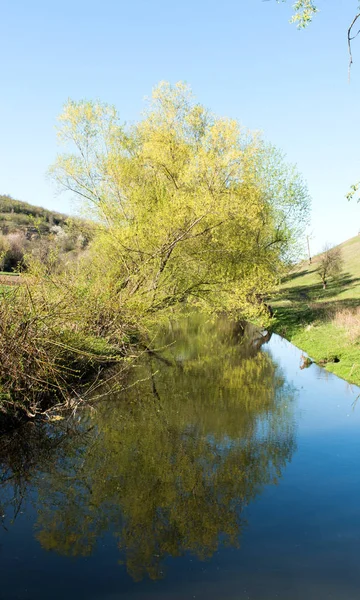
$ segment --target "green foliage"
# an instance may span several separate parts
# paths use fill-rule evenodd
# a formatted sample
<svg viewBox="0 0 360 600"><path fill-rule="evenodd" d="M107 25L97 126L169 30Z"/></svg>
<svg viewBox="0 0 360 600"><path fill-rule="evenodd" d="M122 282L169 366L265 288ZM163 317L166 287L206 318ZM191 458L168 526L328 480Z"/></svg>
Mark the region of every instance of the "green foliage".
<svg viewBox="0 0 360 600"><path fill-rule="evenodd" d="M254 315L259 311L259 300L273 286L307 219L309 202L305 186L293 168L284 164L282 154L231 119L217 118L195 101L188 86L179 83L174 86L162 82L154 91L143 119L129 129L120 123L115 108L92 102L68 102L60 119L59 138L69 146L70 152L60 157L51 171L60 186L84 198L97 218L104 226L91 248L90 259L96 271L123 309L151 320L160 312L178 303L206 304L214 309L240 309Z"/></svg>
<svg viewBox="0 0 360 600"><path fill-rule="evenodd" d="M293 5L294 13L291 22L296 24L299 29L305 28L311 23L314 16L318 11L316 4L311 0L297 0ZM277 0L277 2L285 2L288 0Z"/></svg>
<svg viewBox="0 0 360 600"><path fill-rule="evenodd" d="M82 380L92 367L125 353L130 339L143 339L154 324L158 325L175 306L201 307L213 312L223 310L266 320L263 299L275 285L286 263L295 251L297 242L308 217L309 201L305 186L293 167L285 165L281 153L231 119L217 118L195 101L187 85L161 83L154 91L143 119L131 128L121 125L114 107L90 102L69 102L60 118L59 138L71 147L68 154L60 156L52 171L60 186L85 198L97 224L80 235L75 221L53 226L48 236L41 235L42 215L31 214L37 235L21 260L27 271L10 304L10 294L2 294L0 305L0 384L16 407L21 405L31 416L42 409L41 397L68 398L77 379ZM74 262L63 258L75 252Z"/></svg>
<svg viewBox="0 0 360 600"><path fill-rule="evenodd" d="M346 197L349 201L353 199L356 196L360 189L360 182L357 182L357 183L350 186L350 190L346 196ZM360 202L360 197L358 197L356 202Z"/></svg>

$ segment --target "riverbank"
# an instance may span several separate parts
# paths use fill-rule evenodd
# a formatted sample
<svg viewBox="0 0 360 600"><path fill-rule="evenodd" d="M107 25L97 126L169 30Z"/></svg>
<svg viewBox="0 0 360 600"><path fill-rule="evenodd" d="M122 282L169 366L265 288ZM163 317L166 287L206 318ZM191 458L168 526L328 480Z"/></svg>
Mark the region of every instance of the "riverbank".
<svg viewBox="0 0 360 600"><path fill-rule="evenodd" d="M103 371L114 365L120 369L125 369L132 356L133 341L137 342L135 325L125 319L123 314L104 297L100 306L98 289L85 280L80 270L71 274L70 272L52 276L24 274L22 285L6 286L0 293L0 420L11 423L49 413L54 408L72 408L94 392L94 385L101 380Z"/></svg>
<svg viewBox="0 0 360 600"><path fill-rule="evenodd" d="M271 302L275 315L274 330L305 352L316 362L345 380L360 386L360 235L340 245L344 263L342 274L337 280L329 281L327 289L323 290L320 278L316 272L319 256L314 258L310 266L307 261L299 264L283 283Z"/></svg>

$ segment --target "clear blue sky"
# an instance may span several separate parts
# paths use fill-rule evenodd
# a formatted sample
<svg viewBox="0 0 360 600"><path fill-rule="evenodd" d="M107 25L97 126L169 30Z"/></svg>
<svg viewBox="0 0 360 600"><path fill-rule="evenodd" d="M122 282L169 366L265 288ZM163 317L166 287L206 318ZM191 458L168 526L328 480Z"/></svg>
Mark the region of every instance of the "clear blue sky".
<svg viewBox="0 0 360 600"><path fill-rule="evenodd" d="M357 234L360 227L360 204L348 203L345 197L351 183L360 179L359 141L360 39L354 42L354 62L351 84L347 83L347 63L346 30L358 4L356 0L329 1L319 0L321 12L307 31L299 31L288 23L292 4L278 4L273 0L184 0L176 3L163 0L62 0L1 0L0 73L0 193L7 193L18 199L66 212L74 211L69 198L56 195L54 187L46 178L46 171L58 152L54 125L66 99L97 98L116 105L124 120L132 121L138 118L143 107L143 99L160 80L176 81L184 80L190 83L199 101L218 114L238 118L246 127L263 131L265 137L285 152L289 161L295 163L307 182L313 201L312 217L313 251L320 250L324 242L337 243Z"/></svg>

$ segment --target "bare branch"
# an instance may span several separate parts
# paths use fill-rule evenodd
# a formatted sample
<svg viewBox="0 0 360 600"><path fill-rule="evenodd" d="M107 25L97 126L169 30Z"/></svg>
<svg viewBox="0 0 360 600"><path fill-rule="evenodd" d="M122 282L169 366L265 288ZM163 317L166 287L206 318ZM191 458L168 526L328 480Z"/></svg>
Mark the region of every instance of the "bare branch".
<svg viewBox="0 0 360 600"><path fill-rule="evenodd" d="M350 74L351 68L353 61L352 52L352 48L351 43L353 39L355 39L360 32L360 29L353 37L352 35L352 31L355 24L359 18L360 16L360 12L355 15L355 16L352 22L349 27L348 32L348 42L349 62L348 72L349 82L350 80Z"/></svg>

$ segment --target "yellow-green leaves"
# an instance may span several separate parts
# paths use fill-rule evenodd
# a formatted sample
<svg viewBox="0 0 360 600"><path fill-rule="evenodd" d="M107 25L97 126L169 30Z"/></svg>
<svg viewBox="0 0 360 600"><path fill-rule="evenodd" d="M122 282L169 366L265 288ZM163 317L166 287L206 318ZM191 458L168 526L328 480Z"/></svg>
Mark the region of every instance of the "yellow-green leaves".
<svg viewBox="0 0 360 600"><path fill-rule="evenodd" d="M315 14L319 11L315 3L311 0L298 0L293 4L294 14L291 19L291 22L296 24L299 29L302 29L306 27L310 24ZM279 2L281 0L276 0ZM282 0L283 2L287 0Z"/></svg>
<svg viewBox="0 0 360 600"><path fill-rule="evenodd" d="M71 153L59 157L52 171L60 185L82 197L106 225L95 241L88 257L94 279L99 278L115 304L127 313L151 320L155 314L183 301L206 304L218 309L258 310L258 298L267 293L273 286L284 258L289 251L308 212L308 194L297 174L285 165L280 154L264 143L260 136L243 129L234 119L218 118L196 102L189 87L183 83L172 85L163 81L154 90L142 119L132 127L121 126L115 108L95 102L68 102L60 119L60 138L73 148Z"/></svg>

